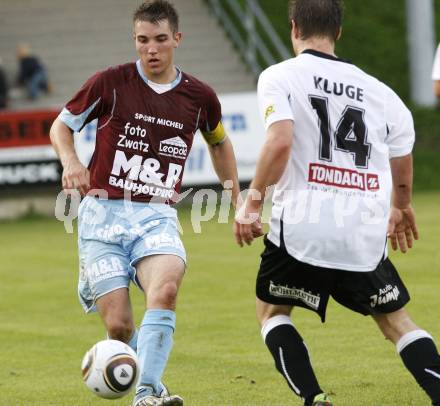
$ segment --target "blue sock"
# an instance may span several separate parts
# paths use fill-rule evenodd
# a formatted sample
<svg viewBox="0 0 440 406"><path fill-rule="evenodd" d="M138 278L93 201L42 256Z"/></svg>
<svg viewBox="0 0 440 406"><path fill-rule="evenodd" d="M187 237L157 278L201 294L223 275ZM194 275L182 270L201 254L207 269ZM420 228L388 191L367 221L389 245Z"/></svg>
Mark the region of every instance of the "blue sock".
<svg viewBox="0 0 440 406"><path fill-rule="evenodd" d="M159 394L163 387L161 380L164 371L173 345L173 336L176 320L175 312L170 310L153 309L146 311L139 330L138 340L138 348L137 352L140 364L140 378L138 386L140 387L144 386L152 388L155 394Z"/></svg>
<svg viewBox="0 0 440 406"><path fill-rule="evenodd" d="M138 333L138 329L136 328L128 344L136 353L137 351Z"/></svg>
<svg viewBox="0 0 440 406"><path fill-rule="evenodd" d="M128 344L135 352L137 352L137 348L138 336L139 330L136 328ZM166 389L166 388L162 382L160 382L159 387L159 393ZM107 337L108 339L108 336Z"/></svg>

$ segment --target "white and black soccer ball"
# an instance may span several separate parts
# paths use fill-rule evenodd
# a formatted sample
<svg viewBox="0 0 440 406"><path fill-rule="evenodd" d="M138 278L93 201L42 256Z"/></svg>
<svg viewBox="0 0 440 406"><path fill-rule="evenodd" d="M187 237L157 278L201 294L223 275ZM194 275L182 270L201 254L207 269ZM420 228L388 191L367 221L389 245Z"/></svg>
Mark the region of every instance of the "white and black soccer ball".
<svg viewBox="0 0 440 406"><path fill-rule="evenodd" d="M126 344L120 341L114 340L104 340L95 344L84 356L81 367L83 379L88 388L98 396L107 399L114 399L122 397L129 393L135 383L137 382L139 373L139 363L135 352Z"/></svg>

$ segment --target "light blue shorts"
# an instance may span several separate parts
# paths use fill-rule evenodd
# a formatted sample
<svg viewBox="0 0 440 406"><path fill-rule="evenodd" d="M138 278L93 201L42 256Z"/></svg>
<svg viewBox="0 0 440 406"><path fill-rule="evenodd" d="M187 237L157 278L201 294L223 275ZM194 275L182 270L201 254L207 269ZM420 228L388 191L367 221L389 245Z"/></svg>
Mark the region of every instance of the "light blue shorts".
<svg viewBox="0 0 440 406"><path fill-rule="evenodd" d="M79 206L78 221L78 238L80 271L78 289L79 299L86 312L96 311L96 300L105 294L120 288L129 287L131 281L137 285L135 264L141 259L148 256L160 254L167 254L179 256L186 264L186 253L180 238L177 226L177 213L175 209L167 205L158 203L144 203L119 200L103 200L91 197L85 197Z"/></svg>

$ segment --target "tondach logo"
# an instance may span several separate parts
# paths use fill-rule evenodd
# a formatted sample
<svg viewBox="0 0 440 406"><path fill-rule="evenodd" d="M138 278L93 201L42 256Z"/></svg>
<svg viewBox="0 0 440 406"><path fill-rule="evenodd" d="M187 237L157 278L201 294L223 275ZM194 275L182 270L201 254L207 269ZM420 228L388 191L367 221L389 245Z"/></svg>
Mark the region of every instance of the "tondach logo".
<svg viewBox="0 0 440 406"><path fill-rule="evenodd" d="M187 146L185 142L178 136L173 138L161 141L158 154L181 159L186 159L187 155Z"/></svg>

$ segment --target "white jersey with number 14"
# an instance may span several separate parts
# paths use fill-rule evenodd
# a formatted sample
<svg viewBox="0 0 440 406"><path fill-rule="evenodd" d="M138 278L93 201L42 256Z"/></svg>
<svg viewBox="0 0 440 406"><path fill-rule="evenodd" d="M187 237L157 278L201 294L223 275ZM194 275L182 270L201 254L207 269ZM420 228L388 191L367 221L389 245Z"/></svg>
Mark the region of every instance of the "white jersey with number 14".
<svg viewBox="0 0 440 406"><path fill-rule="evenodd" d="M296 57L268 68L261 74L258 85L258 95L260 108L267 129L277 121L292 120L294 124L292 151L285 170L274 191L272 215L270 225L269 239L277 245L281 245L281 233L288 253L300 261L322 267L353 271L370 271L375 269L380 261L386 254L386 234L392 185L389 160L410 154L414 143L414 127L411 114L397 95L387 86L350 63L316 51L307 50Z"/></svg>

